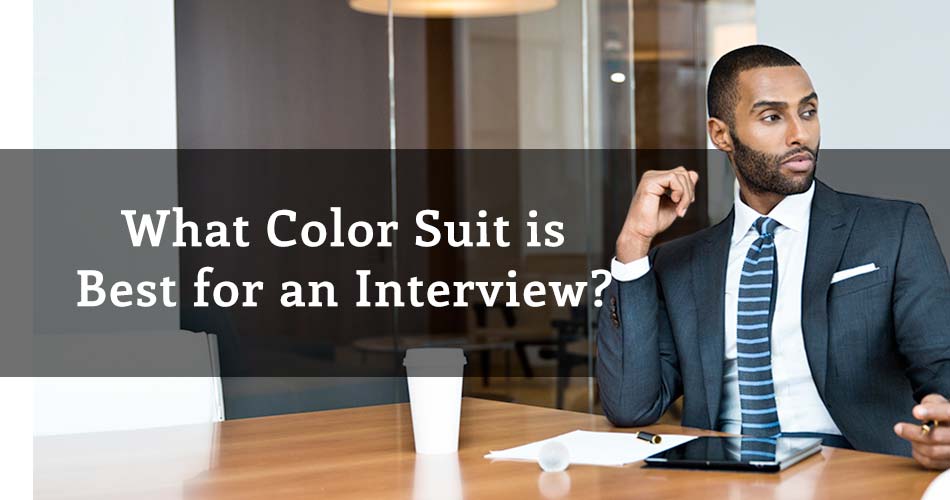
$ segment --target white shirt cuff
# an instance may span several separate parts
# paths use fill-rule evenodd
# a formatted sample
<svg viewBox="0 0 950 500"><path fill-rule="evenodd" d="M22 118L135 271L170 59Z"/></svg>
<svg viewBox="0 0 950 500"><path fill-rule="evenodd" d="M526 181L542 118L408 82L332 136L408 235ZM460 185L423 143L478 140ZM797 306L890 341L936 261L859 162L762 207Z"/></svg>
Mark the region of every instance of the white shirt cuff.
<svg viewBox="0 0 950 500"><path fill-rule="evenodd" d="M632 281L638 279L647 274L650 270L649 256L646 256L636 260L625 264L620 262L614 257L611 262L611 274L613 279L622 282Z"/></svg>

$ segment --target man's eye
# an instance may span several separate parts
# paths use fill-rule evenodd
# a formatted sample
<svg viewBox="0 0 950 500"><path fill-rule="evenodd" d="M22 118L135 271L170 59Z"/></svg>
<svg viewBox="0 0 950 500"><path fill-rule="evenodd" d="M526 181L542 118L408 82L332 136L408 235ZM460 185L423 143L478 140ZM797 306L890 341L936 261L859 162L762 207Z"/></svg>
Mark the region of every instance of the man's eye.
<svg viewBox="0 0 950 500"><path fill-rule="evenodd" d="M772 122L776 121L780 119L780 116L777 114L772 114L767 116L766 116L762 119L767 122Z"/></svg>
<svg viewBox="0 0 950 500"><path fill-rule="evenodd" d="M817 113L817 110L808 110L803 113L802 116L810 118L810 117L814 117Z"/></svg>

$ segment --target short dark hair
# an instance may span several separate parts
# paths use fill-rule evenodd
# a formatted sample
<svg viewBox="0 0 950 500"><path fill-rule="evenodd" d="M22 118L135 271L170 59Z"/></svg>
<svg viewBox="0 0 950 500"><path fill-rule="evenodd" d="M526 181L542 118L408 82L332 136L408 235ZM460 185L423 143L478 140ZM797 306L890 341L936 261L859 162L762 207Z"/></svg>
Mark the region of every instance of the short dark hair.
<svg viewBox="0 0 950 500"><path fill-rule="evenodd" d="M707 89L707 109L709 116L720 119L727 123L730 127L734 127L734 115L738 100L738 77L741 72L746 70L765 67L801 66L797 60L782 50L766 45L751 45L732 50L721 57L712 68Z"/></svg>

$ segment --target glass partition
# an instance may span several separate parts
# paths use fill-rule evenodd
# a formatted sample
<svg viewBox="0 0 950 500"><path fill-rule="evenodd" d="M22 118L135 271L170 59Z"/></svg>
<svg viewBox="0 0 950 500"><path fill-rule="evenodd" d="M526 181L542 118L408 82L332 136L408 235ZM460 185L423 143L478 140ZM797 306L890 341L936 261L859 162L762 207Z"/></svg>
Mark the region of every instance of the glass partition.
<svg viewBox="0 0 950 500"><path fill-rule="evenodd" d="M181 148L283 151L269 159L285 167L250 166L236 175L188 166L194 152L179 160L179 198L201 218L238 207L269 208L291 205L316 218L335 205L367 220L393 219L403 228L414 228L419 210L438 210L440 221L491 222L500 217L510 223L505 232L511 246L415 246L413 230L400 231L392 248L363 249L340 256L306 251L216 254L222 273L326 277L349 277L357 263L367 263L379 279L458 282L589 283L576 305L556 306L550 288L544 292L544 307L490 305L474 290L464 307L402 307L340 310L290 309L220 312L243 345L290 346L296 360L304 349L311 360L324 350L334 361L398 369L402 350L415 345L463 346L468 356L464 391L468 395L583 411L599 411L594 374L597 330L594 288L604 281L592 272L607 269L639 172L687 163L711 179L709 191L700 193L699 207L670 231L671 238L703 227L729 203L731 184L721 165L707 165L704 90L709 63L723 51L755 41L752 0L556 0L423 2L406 0L275 1L206 0L176 3L176 32L179 144ZM404 381L372 378L361 372L350 378L271 377L223 367L231 377L231 417L405 400ZM554 221L562 223L560 245L530 245L532 228ZM363 159L351 167L321 168L328 147ZM209 258L199 250L181 249L183 274ZM303 340L333 330L327 345ZM183 317L183 324L207 325L209 318Z"/></svg>

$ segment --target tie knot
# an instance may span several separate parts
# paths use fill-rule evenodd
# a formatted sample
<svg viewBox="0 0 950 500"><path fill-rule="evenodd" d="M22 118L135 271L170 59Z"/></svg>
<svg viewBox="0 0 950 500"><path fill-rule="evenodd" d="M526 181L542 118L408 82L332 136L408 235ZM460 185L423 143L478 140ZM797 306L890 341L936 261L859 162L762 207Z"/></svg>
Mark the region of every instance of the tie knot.
<svg viewBox="0 0 950 500"><path fill-rule="evenodd" d="M753 226L759 236L764 238L773 237L775 228L779 225L778 222L771 218L767 217L760 217L755 222Z"/></svg>

